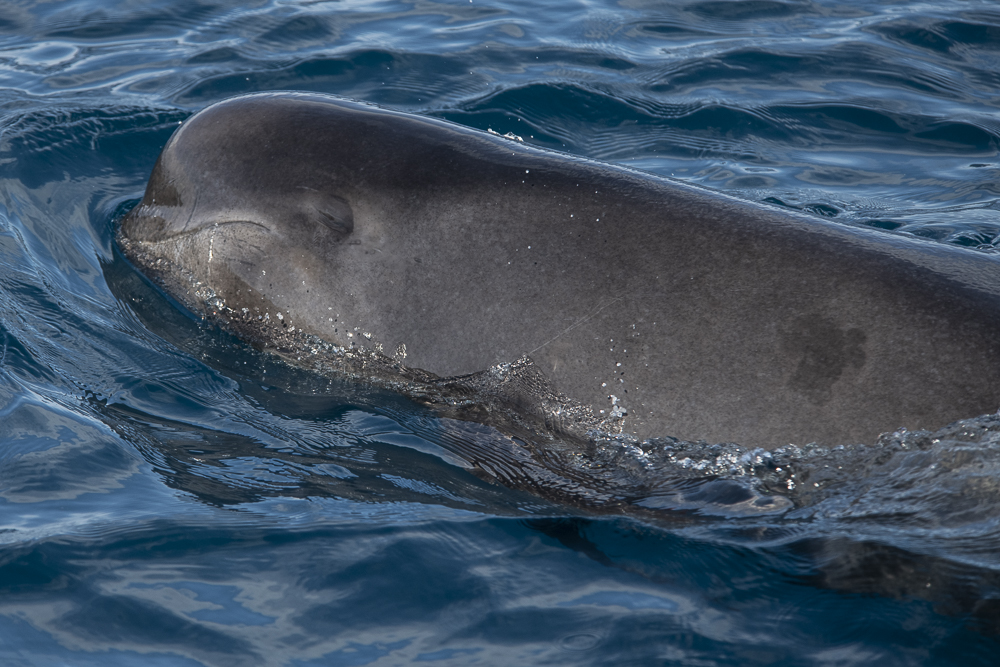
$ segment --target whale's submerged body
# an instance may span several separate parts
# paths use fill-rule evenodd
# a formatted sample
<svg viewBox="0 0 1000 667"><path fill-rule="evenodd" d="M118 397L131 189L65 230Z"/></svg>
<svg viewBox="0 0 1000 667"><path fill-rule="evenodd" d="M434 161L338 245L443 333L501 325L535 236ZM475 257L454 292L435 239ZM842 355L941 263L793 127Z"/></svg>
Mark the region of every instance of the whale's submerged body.
<svg viewBox="0 0 1000 667"><path fill-rule="evenodd" d="M368 355L350 368L394 369L409 381L469 375L512 362L532 367L515 402L527 412L564 410L582 423L621 429L639 438L667 436L767 447L814 442L830 445L873 441L883 430L935 427L1000 408L1000 265L994 255L824 221L736 199L659 177L525 146L515 141L436 120L317 95L263 94L232 99L207 108L182 124L162 151L142 201L121 224L122 247L130 258L188 305L222 320L259 344L281 346L301 334L297 356L310 355L319 339L335 350Z"/></svg>

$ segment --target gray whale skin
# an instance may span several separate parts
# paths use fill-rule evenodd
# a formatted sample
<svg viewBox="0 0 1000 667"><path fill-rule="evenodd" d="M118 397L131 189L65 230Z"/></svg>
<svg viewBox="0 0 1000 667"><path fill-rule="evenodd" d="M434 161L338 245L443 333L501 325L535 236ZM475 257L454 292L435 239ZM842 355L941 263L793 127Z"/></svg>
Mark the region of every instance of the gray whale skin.
<svg viewBox="0 0 1000 667"><path fill-rule="evenodd" d="M298 330L345 349L366 350L401 369L419 369L440 377L462 376L528 357L552 394L567 398L605 426L642 438L668 436L773 448L787 444L872 442L883 431L935 427L1000 408L1000 265L994 255L825 221L619 167L526 146L514 140L433 119L313 94L248 95L209 106L179 127L162 151L142 200L119 226L124 253L190 307L218 316L265 347Z"/></svg>

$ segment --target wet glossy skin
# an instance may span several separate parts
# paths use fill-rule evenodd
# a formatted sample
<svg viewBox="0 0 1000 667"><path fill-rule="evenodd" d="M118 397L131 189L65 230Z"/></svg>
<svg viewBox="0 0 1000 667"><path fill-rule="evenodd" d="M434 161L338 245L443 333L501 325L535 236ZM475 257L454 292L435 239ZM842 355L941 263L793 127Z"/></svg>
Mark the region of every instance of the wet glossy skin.
<svg viewBox="0 0 1000 667"><path fill-rule="evenodd" d="M596 410L627 409L624 429L642 438L665 435L773 447L785 444L871 442L884 430L931 427L1000 408L1000 265L992 255L817 220L624 169L536 149L452 124L316 95L276 94L236 98L206 109L186 122L165 146L142 202L123 223L122 234L213 288L231 308L264 315L342 345L359 342L392 356L405 350L405 365L445 376L470 373L528 354L556 390Z"/></svg>

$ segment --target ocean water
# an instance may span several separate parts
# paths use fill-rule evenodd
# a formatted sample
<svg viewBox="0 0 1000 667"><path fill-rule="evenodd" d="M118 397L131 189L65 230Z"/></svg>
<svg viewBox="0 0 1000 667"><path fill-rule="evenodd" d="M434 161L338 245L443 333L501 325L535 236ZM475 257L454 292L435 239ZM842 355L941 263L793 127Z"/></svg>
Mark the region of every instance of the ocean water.
<svg viewBox="0 0 1000 667"><path fill-rule="evenodd" d="M833 450L787 448L770 456L731 444L675 443L658 451L655 467L637 444L609 439L598 447L594 466L670 490L647 512L535 493L476 476L453 460L440 418L402 397L292 368L193 316L139 275L114 247L115 222L137 202L161 147L182 120L210 103L245 92L316 90L522 137L527 143L641 169L829 219L991 254L1000 246L1000 8L987 1L879 2L745 0L651 1L171 2L0 2L0 663L7 665L602 665L994 665L1000 657L1000 415L971 416L936 433L899 431L860 446Z"/></svg>

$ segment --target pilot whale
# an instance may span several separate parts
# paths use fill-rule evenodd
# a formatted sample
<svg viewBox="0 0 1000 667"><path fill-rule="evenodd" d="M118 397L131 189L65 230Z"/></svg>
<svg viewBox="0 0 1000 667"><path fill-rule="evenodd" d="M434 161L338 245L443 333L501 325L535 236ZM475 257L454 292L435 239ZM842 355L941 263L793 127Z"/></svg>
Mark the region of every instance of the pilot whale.
<svg viewBox="0 0 1000 667"><path fill-rule="evenodd" d="M317 94L272 93L239 97L212 105L183 122L162 150L140 203L121 222L118 239L126 256L183 303L262 345L283 348L300 360L322 348L367 356L350 368L396 369L401 390L454 377L453 387L470 386L492 368L530 367L532 381L517 401L530 413L533 392L550 398L547 409L579 409L601 426L643 439L664 436L773 448L791 443L833 445L873 441L884 431L935 427L1000 408L1000 263L995 255L819 219L625 168L531 147L515 140L435 119Z"/></svg>

